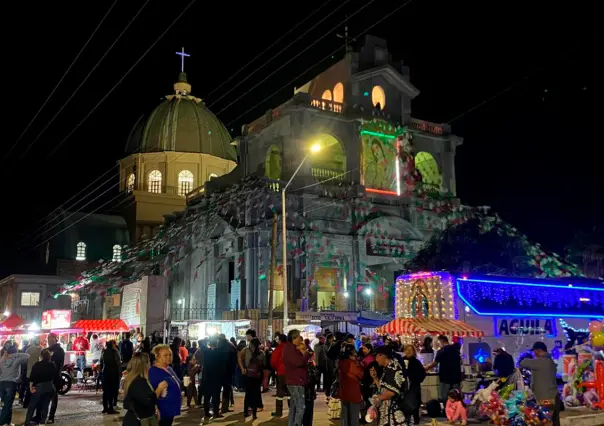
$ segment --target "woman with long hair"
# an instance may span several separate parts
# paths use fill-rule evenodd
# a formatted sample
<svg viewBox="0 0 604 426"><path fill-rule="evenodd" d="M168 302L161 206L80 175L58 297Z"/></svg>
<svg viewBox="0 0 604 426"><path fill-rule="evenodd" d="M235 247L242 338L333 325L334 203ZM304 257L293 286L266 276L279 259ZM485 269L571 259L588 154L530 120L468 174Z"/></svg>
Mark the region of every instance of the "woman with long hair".
<svg viewBox="0 0 604 426"><path fill-rule="evenodd" d="M103 414L117 414L117 412L114 408L118 395L121 372L121 361L119 353L117 350L117 345L115 340L110 340L106 343L106 347L101 356L103 376L102 385L103 393L102 397L103 403Z"/></svg>
<svg viewBox="0 0 604 426"><path fill-rule="evenodd" d="M246 386L244 402L244 411L247 417L248 411L251 407L252 412L252 416L254 420L257 418L257 410L262 407L261 389L265 362L265 358L264 354L260 349L260 340L257 338L253 338L250 342L249 347L251 351L252 355L250 360L245 362L244 366L244 370L246 378Z"/></svg>
<svg viewBox="0 0 604 426"><path fill-rule="evenodd" d="M180 415L181 405L181 384L180 380L172 368L173 350L167 345L161 344L153 347L153 353L155 356L155 363L149 370L149 381L154 390L158 389L160 383L167 382L167 387L163 392L158 399L158 406L160 414L159 426L172 426L173 421L176 416Z"/></svg>
<svg viewBox="0 0 604 426"><path fill-rule="evenodd" d="M126 376L124 382L124 408L128 410L123 421L123 426L151 426L157 424L157 409L156 411L157 400L168 386L166 381L161 381L154 391L148 379L149 363L149 359L147 355L142 353L136 353L128 364Z"/></svg>

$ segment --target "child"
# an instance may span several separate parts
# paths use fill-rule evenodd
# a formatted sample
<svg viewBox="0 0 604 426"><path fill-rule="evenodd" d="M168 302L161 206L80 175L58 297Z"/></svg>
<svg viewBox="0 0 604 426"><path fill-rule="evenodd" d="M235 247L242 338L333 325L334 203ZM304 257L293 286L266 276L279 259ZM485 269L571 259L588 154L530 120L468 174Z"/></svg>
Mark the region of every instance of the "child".
<svg viewBox="0 0 604 426"><path fill-rule="evenodd" d="M196 382L196 376L200 370L200 366L198 365L195 357L192 357L189 362L189 366L187 372L189 378L189 382L186 388L187 400L187 407L190 408L191 406L191 401L193 398L194 404L197 400L197 390L195 382Z"/></svg>
<svg viewBox="0 0 604 426"><path fill-rule="evenodd" d="M452 424L461 418L461 424L466 426L467 422L467 413L461 392L457 389L452 389L448 394L448 398L445 410L448 421Z"/></svg>

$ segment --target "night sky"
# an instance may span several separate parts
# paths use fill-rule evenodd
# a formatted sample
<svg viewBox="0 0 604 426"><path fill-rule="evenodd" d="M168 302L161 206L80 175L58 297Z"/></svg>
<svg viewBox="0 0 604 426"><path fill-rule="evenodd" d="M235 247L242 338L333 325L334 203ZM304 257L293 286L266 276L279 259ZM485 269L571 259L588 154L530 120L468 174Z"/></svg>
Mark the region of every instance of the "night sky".
<svg viewBox="0 0 604 426"><path fill-rule="evenodd" d="M3 5L4 111L1 148L4 200L1 275L27 272L33 245L45 238L34 232L46 215L123 158L127 134L140 115L156 106L164 95L170 94L181 63L175 53L183 46L191 56L184 65L195 95L202 98L237 137L243 125L288 99L297 87L343 57L343 47L333 56L327 55L343 44L337 36L347 15L350 36L361 33L404 2L391 0L343 0L290 2L293 9L286 9L283 2L209 2L197 0L108 97L69 138L65 138L95 106L188 5L190 0L148 1L136 19L65 108L36 141L42 131L145 2L119 0L61 85L19 142L14 144L114 1L104 0L85 4L73 2L38 2L24 13L23 4ZM602 139L597 111L601 111L601 94L596 85L600 47L596 42L595 10L586 1L556 6L551 2L477 2L414 0L368 32L386 39L395 59L404 61L411 69L411 81L421 92L412 105L414 117L436 122L452 122L453 132L465 139L456 156L458 194L466 205L489 205L506 220L548 248L561 251L575 232L604 222L604 177ZM117 167L101 191L115 187L91 206L98 206L117 194ZM317 12L250 65L246 64L318 8ZM324 35L325 37L247 94L251 88ZM290 47L283 49L337 7L336 11ZM262 69L220 100L229 89L262 65ZM263 101L307 68L308 72L269 99ZM219 86L246 65L245 69L227 84Z"/></svg>

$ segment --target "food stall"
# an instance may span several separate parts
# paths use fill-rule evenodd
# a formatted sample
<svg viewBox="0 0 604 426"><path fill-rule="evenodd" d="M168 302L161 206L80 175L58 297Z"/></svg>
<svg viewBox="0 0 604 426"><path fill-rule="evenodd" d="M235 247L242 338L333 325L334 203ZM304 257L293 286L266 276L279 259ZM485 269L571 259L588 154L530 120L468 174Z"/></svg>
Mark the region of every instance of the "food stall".
<svg viewBox="0 0 604 426"><path fill-rule="evenodd" d="M104 320L78 320L73 326L72 330L76 330L76 333L68 335L69 339L75 339L76 334L78 332L85 332L89 334L88 336L89 340L91 334L97 334L100 342L104 346L107 341L114 340L119 344L121 333L128 332L130 329L126 323L120 319L106 319ZM75 363L77 351L66 351L66 363ZM88 366L92 366L92 353L88 350L86 353L86 363Z"/></svg>

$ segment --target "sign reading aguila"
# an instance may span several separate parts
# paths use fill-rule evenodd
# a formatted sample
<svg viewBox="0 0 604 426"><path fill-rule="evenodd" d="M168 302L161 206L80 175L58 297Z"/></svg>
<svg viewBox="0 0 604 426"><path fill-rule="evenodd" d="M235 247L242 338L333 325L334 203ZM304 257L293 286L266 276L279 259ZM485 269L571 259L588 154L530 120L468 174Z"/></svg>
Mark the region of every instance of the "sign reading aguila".
<svg viewBox="0 0 604 426"><path fill-rule="evenodd" d="M358 314L355 312L324 312L296 312L295 316L296 320L313 321L331 321L335 322L344 321L354 321L358 319Z"/></svg>
<svg viewBox="0 0 604 426"><path fill-rule="evenodd" d="M554 318L504 318L496 318L496 329L497 335L503 336L516 335L538 335L555 336L556 334Z"/></svg>

